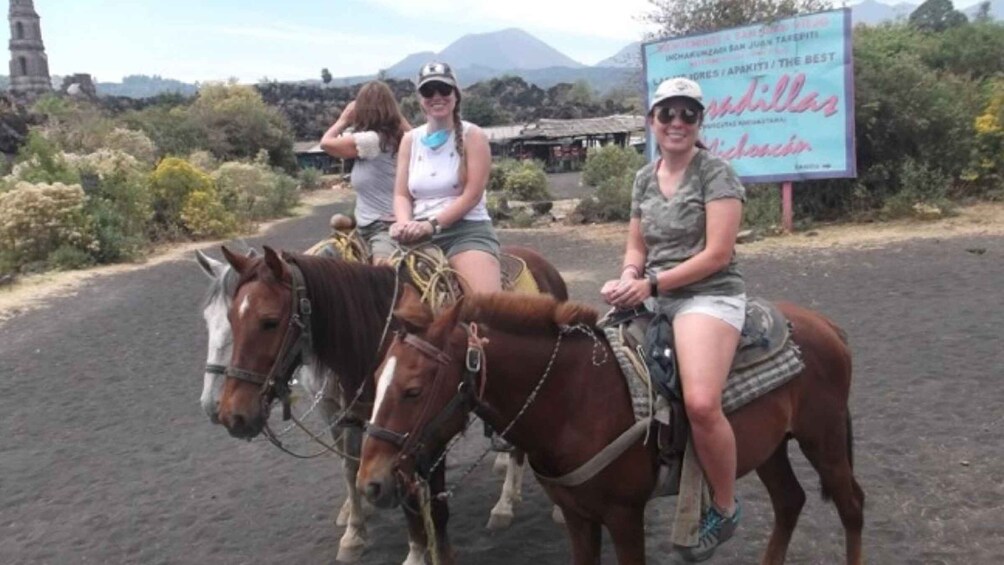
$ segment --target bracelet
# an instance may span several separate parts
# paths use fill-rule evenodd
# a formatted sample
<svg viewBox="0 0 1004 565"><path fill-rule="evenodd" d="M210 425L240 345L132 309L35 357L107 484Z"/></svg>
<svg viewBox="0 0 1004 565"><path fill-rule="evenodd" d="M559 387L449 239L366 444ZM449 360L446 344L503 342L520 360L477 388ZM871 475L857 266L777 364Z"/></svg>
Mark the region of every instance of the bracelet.
<svg viewBox="0 0 1004 565"><path fill-rule="evenodd" d="M439 222L435 217L431 217L426 220L428 222L432 225L433 229L433 234L440 234L442 230L442 227Z"/></svg>
<svg viewBox="0 0 1004 565"><path fill-rule="evenodd" d="M658 279L656 273L650 272L647 277L650 285L650 295L653 297L657 297L659 293L658 284Z"/></svg>
<svg viewBox="0 0 1004 565"><path fill-rule="evenodd" d="M630 265L626 265L622 268L621 273L622 274L627 270L629 269L633 271L635 278L640 278L640 269L636 266L632 264L628 264Z"/></svg>

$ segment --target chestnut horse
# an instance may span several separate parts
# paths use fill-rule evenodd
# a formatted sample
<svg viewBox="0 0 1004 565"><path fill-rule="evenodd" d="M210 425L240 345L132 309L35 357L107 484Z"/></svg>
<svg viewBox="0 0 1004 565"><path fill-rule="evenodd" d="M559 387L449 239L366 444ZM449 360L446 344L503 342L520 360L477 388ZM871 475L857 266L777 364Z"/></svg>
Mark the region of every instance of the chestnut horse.
<svg viewBox="0 0 1004 565"><path fill-rule="evenodd" d="M314 375L329 370L335 374L345 397L343 405L368 420L375 390L371 377L385 350L392 309L408 276L390 267L359 264L332 258L298 254L279 255L266 246L264 258L250 258L235 254L224 247L222 251L239 276L229 315L233 336L233 349L219 401L218 418L233 436L248 439L257 436L266 425L272 401L287 396L291 374L301 362L315 364ZM559 300L567 300L567 287L557 270L532 249L508 246L502 250L525 261L540 291L547 292ZM411 551L405 563L419 563L427 546L420 517L408 512ZM505 492L493 512L493 523L501 506L510 518L513 493ZM444 532L448 512L445 502L437 503L437 531ZM509 466L511 476L514 468L521 470L522 457ZM436 483L441 489L445 483L441 470ZM438 546L446 549L445 539Z"/></svg>
<svg viewBox="0 0 1004 565"><path fill-rule="evenodd" d="M635 423L628 386L601 331L595 328L596 312L574 303L558 303L546 297L512 297L501 294L471 296L436 317L408 291L396 313L410 333L395 337L379 374L377 403L364 445L356 486L378 507L394 506L403 491L414 489L415 460L442 450L448 440L462 429L471 410L524 451L535 472L555 478L578 468ZM821 314L792 304L778 304L794 328L792 337L801 349L806 368L791 381L727 415L737 437L738 476L756 470L769 492L776 520L762 563L782 563L805 496L792 470L787 453L787 439L794 437L820 476L824 498L833 498L845 529L847 563L860 564L864 496L853 475L848 397L851 380L851 355L842 330ZM608 527L620 565L645 564L644 509L657 481L656 442L637 441L604 469L581 485L567 488L541 481L546 491L565 516L574 564L599 564L602 526ZM466 359L483 355L486 370L480 374L465 369Z"/></svg>

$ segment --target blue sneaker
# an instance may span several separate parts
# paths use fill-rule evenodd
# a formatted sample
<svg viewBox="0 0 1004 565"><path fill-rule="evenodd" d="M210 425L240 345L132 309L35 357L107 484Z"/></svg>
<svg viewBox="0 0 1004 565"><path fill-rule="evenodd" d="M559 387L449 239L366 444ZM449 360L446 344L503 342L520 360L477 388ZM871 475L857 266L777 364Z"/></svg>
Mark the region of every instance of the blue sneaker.
<svg viewBox="0 0 1004 565"><path fill-rule="evenodd" d="M738 499L737 498L734 513L727 517L713 503L709 510L702 517L698 544L694 546L677 546L677 549L684 560L690 562L701 562L710 558L717 547L731 538L739 523L741 511Z"/></svg>

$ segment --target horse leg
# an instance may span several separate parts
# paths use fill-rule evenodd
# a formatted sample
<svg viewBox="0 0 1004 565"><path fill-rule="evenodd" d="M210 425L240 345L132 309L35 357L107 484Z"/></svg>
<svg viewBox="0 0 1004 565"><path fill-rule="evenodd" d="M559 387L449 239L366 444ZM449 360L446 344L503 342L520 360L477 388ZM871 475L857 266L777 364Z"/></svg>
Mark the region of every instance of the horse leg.
<svg viewBox="0 0 1004 565"><path fill-rule="evenodd" d="M850 418L848 413L844 425L830 426L823 438L799 439L801 449L820 476L823 499L833 499L845 530L846 558L848 565L860 565L862 561L862 541L864 494L853 474L852 463L852 442Z"/></svg>
<svg viewBox="0 0 1004 565"><path fill-rule="evenodd" d="M636 507L632 506L611 508L604 515L604 523L607 527L615 547L618 565L644 565L646 561L645 552L644 517L644 505Z"/></svg>
<svg viewBox="0 0 1004 565"><path fill-rule="evenodd" d="M521 503L525 456L522 452L514 452L508 459L505 479L500 497L498 501L491 511L489 521L486 528L490 530L497 530L509 528L514 517L514 507Z"/></svg>
<svg viewBox="0 0 1004 565"><path fill-rule="evenodd" d="M340 562L355 562L360 559L368 543L366 525L366 516L361 495L356 488L356 478L359 468L359 462L358 458L361 450L362 436L362 429L355 426L348 426L343 433L343 448L349 457L343 458L344 477L348 496L346 502L348 509L346 524L346 529L339 543L339 549L335 559Z"/></svg>
<svg viewBox="0 0 1004 565"><path fill-rule="evenodd" d="M789 460L787 449L788 443L785 439L774 452L756 471L769 493L774 511L774 525L766 551L761 561L761 565L780 565L784 563L791 538L806 499L805 494L794 473Z"/></svg>
<svg viewBox="0 0 1004 565"><path fill-rule="evenodd" d="M572 565L600 565L601 537L601 524L589 520L570 511L563 511L568 534L570 540L572 557L571 561Z"/></svg>

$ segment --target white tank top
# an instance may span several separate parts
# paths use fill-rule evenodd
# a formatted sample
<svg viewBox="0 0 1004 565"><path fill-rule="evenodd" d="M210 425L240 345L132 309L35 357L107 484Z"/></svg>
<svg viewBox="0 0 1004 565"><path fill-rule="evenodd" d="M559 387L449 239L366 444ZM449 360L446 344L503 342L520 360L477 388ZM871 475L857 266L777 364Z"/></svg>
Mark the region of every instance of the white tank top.
<svg viewBox="0 0 1004 565"><path fill-rule="evenodd" d="M460 164L460 158L456 151L455 132L451 132L447 141L437 149L432 149L420 142L427 132L427 125L412 129L412 139L408 178L408 188L413 200L413 217L417 219L433 217L449 206L462 194L463 188L459 182L458 175ZM462 219L466 220L483 221L491 219L487 211L485 194L480 200ZM464 120L462 127L465 135L472 124Z"/></svg>

